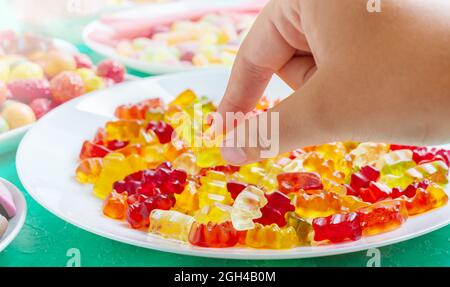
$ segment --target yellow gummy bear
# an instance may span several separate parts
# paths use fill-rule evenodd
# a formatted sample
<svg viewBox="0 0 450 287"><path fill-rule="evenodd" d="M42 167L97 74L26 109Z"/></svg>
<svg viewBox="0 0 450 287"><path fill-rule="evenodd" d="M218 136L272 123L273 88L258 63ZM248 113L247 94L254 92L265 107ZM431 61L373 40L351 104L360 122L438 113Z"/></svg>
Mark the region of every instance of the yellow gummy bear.
<svg viewBox="0 0 450 287"><path fill-rule="evenodd" d="M247 246L255 248L283 249L293 248L299 245L299 242L296 230L292 227L287 227L281 228L277 225L273 224L266 226L260 224L256 224L254 229L247 231L245 242Z"/></svg>
<svg viewBox="0 0 450 287"><path fill-rule="evenodd" d="M167 238L171 238L187 242L190 230L192 225L194 221L194 217L172 210L162 210L156 209L151 212L150 217L150 221L149 232L157 234Z"/></svg>
<svg viewBox="0 0 450 287"><path fill-rule="evenodd" d="M104 199L112 190L112 186L115 181L121 180L128 175L135 172L146 169L147 167L146 161L141 157L137 155L130 155L129 157L125 157L123 154L117 153L109 153L103 160L103 168L99 176L97 181L94 186L94 193L98 198Z"/></svg>
<svg viewBox="0 0 450 287"><path fill-rule="evenodd" d="M201 209L196 212L194 216L196 222L203 224L207 224L211 222L218 224L228 221L232 220L231 219L230 215L231 207L227 205L224 205L216 202L212 204L205 206Z"/></svg>
<svg viewBox="0 0 450 287"><path fill-rule="evenodd" d="M175 194L176 202L175 206L174 208L178 210L183 212L190 213L190 214L199 209L199 195L196 186L195 182L191 181L188 181L183 192L179 194Z"/></svg>

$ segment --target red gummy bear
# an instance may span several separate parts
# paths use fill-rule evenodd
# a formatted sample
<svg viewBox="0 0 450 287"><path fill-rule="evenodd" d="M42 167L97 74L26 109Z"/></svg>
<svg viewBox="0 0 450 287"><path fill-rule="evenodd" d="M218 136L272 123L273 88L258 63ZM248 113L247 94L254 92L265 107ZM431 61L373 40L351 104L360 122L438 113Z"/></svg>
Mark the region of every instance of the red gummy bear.
<svg viewBox="0 0 450 287"><path fill-rule="evenodd" d="M315 218L312 223L314 231L314 240L319 241L328 240L333 243L337 243L349 240L355 241L361 238L362 231L359 214L355 212L350 213L340 214L335 214L328 217Z"/></svg>
<svg viewBox="0 0 450 287"><path fill-rule="evenodd" d="M236 182L235 181L231 181L227 183L226 188L227 186L227 191L231 194L231 198L232 197L234 201L240 193L248 186L248 184Z"/></svg>
<svg viewBox="0 0 450 287"><path fill-rule="evenodd" d="M293 172L291 173L280 173L277 177L279 189L282 193L289 194L287 193L295 192L301 190L319 190L324 188L322 184L320 175L316 173L310 172Z"/></svg>
<svg viewBox="0 0 450 287"><path fill-rule="evenodd" d="M102 158L106 156L110 151L109 149L101 145L96 144L89 141L84 141L82 148L79 155L80 160L82 160L87 158L98 157Z"/></svg>
<svg viewBox="0 0 450 287"><path fill-rule="evenodd" d="M371 166L365 166L360 169L359 172L356 172L351 175L351 179L350 184L351 189L347 187L347 194L349 195L358 196L361 188L368 188L371 181L375 181L374 182L378 180L380 176L380 172L375 168Z"/></svg>
<svg viewBox="0 0 450 287"><path fill-rule="evenodd" d="M291 200L287 196L282 193L276 191L265 195L268 201L268 203L261 209L262 217L259 218L253 221L259 223L263 225L269 225L275 223L280 227L286 226L285 214L290 211L295 211L295 206L291 204Z"/></svg>
<svg viewBox="0 0 450 287"><path fill-rule="evenodd" d="M395 199L396 198L403 196L405 196L409 198L413 198L416 194L418 188L426 189L429 185L430 183L428 179L426 179L420 182L415 182L409 185L403 190L397 187L396 187L392 189L391 198Z"/></svg>
<svg viewBox="0 0 450 287"><path fill-rule="evenodd" d="M207 224L202 224L194 222L191 228L189 235L189 242L193 245L204 247L217 248L231 247L236 245L245 232L240 232L234 229L232 223L227 221L219 224L214 223L210 222Z"/></svg>
<svg viewBox="0 0 450 287"><path fill-rule="evenodd" d="M391 193L391 189L384 184L382 183L372 181L369 183L369 187L360 189L360 196L362 200L367 202L374 203L385 199L389 197Z"/></svg>
<svg viewBox="0 0 450 287"><path fill-rule="evenodd" d="M164 194L161 194L149 197L143 195L132 195L128 200L129 205L127 210L127 214L126 218L131 227L137 229L149 226L149 216L152 210L156 209L169 210L174 206L175 202L175 198L172 193L171 195Z"/></svg>
<svg viewBox="0 0 450 287"><path fill-rule="evenodd" d="M174 129L168 124L163 121L157 121L159 122L154 121L150 121L147 126L146 128L147 132L148 130L152 130L157 136L161 144L169 143L171 140Z"/></svg>

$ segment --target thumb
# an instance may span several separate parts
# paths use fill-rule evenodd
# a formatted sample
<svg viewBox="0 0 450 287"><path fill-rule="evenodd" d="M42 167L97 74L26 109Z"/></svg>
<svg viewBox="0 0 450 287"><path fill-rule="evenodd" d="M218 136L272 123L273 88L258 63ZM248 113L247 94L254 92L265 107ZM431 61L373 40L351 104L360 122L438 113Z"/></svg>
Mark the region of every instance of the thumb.
<svg viewBox="0 0 450 287"><path fill-rule="evenodd" d="M226 136L221 149L221 155L229 164L238 165L242 165L273 157L281 153L291 151L299 147L328 142L332 139L331 133L324 132L324 118L321 112L321 94L327 93L327 88L321 74L316 73L302 88L284 100L272 109L258 115L241 121L234 130L230 131Z"/></svg>

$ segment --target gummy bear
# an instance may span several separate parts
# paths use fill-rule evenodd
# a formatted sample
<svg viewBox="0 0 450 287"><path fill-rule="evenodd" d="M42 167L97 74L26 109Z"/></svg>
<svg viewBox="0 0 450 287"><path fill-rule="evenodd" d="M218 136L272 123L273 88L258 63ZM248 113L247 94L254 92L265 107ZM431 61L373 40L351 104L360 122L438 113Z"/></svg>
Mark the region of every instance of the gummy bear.
<svg viewBox="0 0 450 287"><path fill-rule="evenodd" d="M388 174L392 175L399 176L403 175L405 171L415 166L416 165L412 158L413 154L411 150L406 149L404 150L400 150L392 151L388 153L381 157L377 164L377 168L381 170L381 174L384 175Z"/></svg>
<svg viewBox="0 0 450 287"><path fill-rule="evenodd" d="M87 159L80 161L80 162L76 170L76 178L79 182L84 184L86 183L90 183L94 184L98 178L102 170L103 166L103 162L102 158L87 158Z"/></svg>
<svg viewBox="0 0 450 287"><path fill-rule="evenodd" d="M240 193L248 186L248 184L236 182L234 181L228 181L226 185L227 189L231 196L234 201Z"/></svg>
<svg viewBox="0 0 450 287"><path fill-rule="evenodd" d="M224 205L216 202L212 204L205 206L197 211L194 216L195 220L197 223L206 224L210 222L215 223L222 223L228 221L232 220L231 219L230 215L231 207L227 205Z"/></svg>
<svg viewBox="0 0 450 287"><path fill-rule="evenodd" d="M120 119L125 120L145 120L148 111L152 109L161 108L163 104L160 98L154 98L139 102L135 104L122 105L116 108L115 112L115 116Z"/></svg>
<svg viewBox="0 0 450 287"><path fill-rule="evenodd" d="M353 165L358 168L369 165L375 164L380 157L386 154L389 150L389 145L381 143L375 143L367 142L365 143L361 143L354 149L349 153L353 158Z"/></svg>
<svg viewBox="0 0 450 287"><path fill-rule="evenodd" d="M320 176L319 174L311 172L296 172L292 173L282 173L277 176L279 190L286 194L297 191L302 190L320 190L323 188Z"/></svg>
<svg viewBox="0 0 450 287"><path fill-rule="evenodd" d="M330 192L322 191L317 193L311 194L304 192L297 193L295 196L294 201L296 208L296 212L299 216L307 218L324 217L328 216L332 214L337 213L341 211L342 203L340 199L336 194Z"/></svg>
<svg viewBox="0 0 450 287"><path fill-rule="evenodd" d="M277 225L273 224L266 226L260 224L256 224L255 228L247 231L245 242L247 246L255 248L285 249L290 248L298 246L299 242L296 231L293 227L289 227L281 228Z"/></svg>
<svg viewBox="0 0 450 287"><path fill-rule="evenodd" d="M175 195L176 201L176 203L175 208L183 212L192 213L195 211L199 209L199 197L197 189L195 182L191 181L188 181L183 192Z"/></svg>
<svg viewBox="0 0 450 287"><path fill-rule="evenodd" d="M79 159L82 160L95 157L102 158L106 156L110 151L109 149L103 146L95 144L89 141L84 141L81 151L79 155Z"/></svg>
<svg viewBox="0 0 450 287"><path fill-rule="evenodd" d="M175 211L171 210L167 210L153 209L150 215L150 219L149 232L161 235L167 238L171 238L187 242L188 241L189 233L194 222L194 217Z"/></svg>
<svg viewBox="0 0 450 287"><path fill-rule="evenodd" d="M224 204L230 204L232 201L230 193L226 190L226 183L227 179L225 174L217 171L209 170L204 177L201 177L200 180L201 185L198 190L199 194L199 207L201 208L211 204L217 202Z"/></svg>
<svg viewBox="0 0 450 287"><path fill-rule="evenodd" d="M355 241L361 238L362 232L359 213L354 212L349 213L335 214L326 217L320 217L313 220L312 224L314 231L314 241L322 241L327 240L333 243L339 243L348 240Z"/></svg>
<svg viewBox="0 0 450 287"><path fill-rule="evenodd" d="M282 193L276 191L271 193L265 194L265 196L267 199L268 203L263 207L261 209L262 216L259 218L254 220L254 222L259 223L263 225L269 225L274 223L281 227L286 226L285 214L290 211L295 211L295 206L291 204L290 200L287 196Z"/></svg>
<svg viewBox="0 0 450 287"><path fill-rule="evenodd" d="M260 163L251 163L253 164L249 164L242 166L241 167L239 173L242 177L246 183L257 185L265 175L265 171L262 167Z"/></svg>
<svg viewBox="0 0 450 287"><path fill-rule="evenodd" d="M449 169L445 162L438 160L439 161L434 161L420 164L406 171L406 174L417 180L429 179L434 182L444 184L448 183L448 173Z"/></svg>
<svg viewBox="0 0 450 287"><path fill-rule="evenodd" d="M105 200L103 207L103 213L108 217L115 219L124 219L126 216L126 212L128 207L127 204L127 194L125 193L118 193L114 191L112 191L107 197Z"/></svg>
<svg viewBox="0 0 450 287"><path fill-rule="evenodd" d="M126 218L131 227L135 229L138 229L149 226L150 222L149 216L152 210L157 209L168 210L172 208L175 203L175 199L173 194L160 194L149 197L143 195L139 195L137 200L129 204L126 215Z"/></svg>
<svg viewBox="0 0 450 287"><path fill-rule="evenodd" d="M363 188L368 188L371 181L377 181L380 177L380 172L375 168L371 166L366 166L361 168L358 172L353 173L351 176L350 187L352 188L347 188L347 194L350 195L358 196L360 194L360 190Z"/></svg>
<svg viewBox="0 0 450 287"><path fill-rule="evenodd" d="M405 201L407 210L409 215L414 215L426 212L426 211L440 207L444 205L448 202L448 196L443 188L438 185L432 182L426 189L420 188L417 189L416 194L413 198L407 199Z"/></svg>
<svg viewBox="0 0 450 287"><path fill-rule="evenodd" d="M173 166L176 168L184 170L189 174L192 175L198 175L201 169L197 164L197 161L195 156L191 153L186 152L181 154L173 161Z"/></svg>
<svg viewBox="0 0 450 287"><path fill-rule="evenodd" d="M159 122L154 121L150 121L147 126L146 128L147 132L148 130L152 130L157 136L161 144L169 143L171 140L174 129L168 124L163 121L157 121Z"/></svg>
<svg viewBox="0 0 450 287"><path fill-rule="evenodd" d="M140 122L136 121L128 120L120 120L116 121L107 122L105 130L106 130L107 140L111 140L130 141L139 137L141 126Z"/></svg>
<svg viewBox="0 0 450 287"><path fill-rule="evenodd" d="M360 196L362 200L367 202L374 203L385 199L389 197L392 191L389 187L382 183L378 182L371 181L369 185L369 187L360 189Z"/></svg>
<svg viewBox="0 0 450 287"><path fill-rule="evenodd" d="M382 201L365 208L359 209L358 212L360 219L363 235L367 236L369 235L373 235L389 231L395 229L399 227L407 220L408 216L408 212L404 203L404 202L397 200L391 200L389 201Z"/></svg>
<svg viewBox="0 0 450 287"><path fill-rule="evenodd" d="M203 224L194 222L191 228L189 235L189 241L192 245L204 247L216 248L233 247L239 242L242 232L237 231L230 222L225 222L218 224L211 222L207 224Z"/></svg>
<svg viewBox="0 0 450 287"><path fill-rule="evenodd" d="M309 244L311 240L310 235L311 234L313 229L312 228L311 224L302 218L298 216L295 212L288 212L287 214L286 212L286 217L287 225L292 228L296 231L299 243L299 245L307 245Z"/></svg>
<svg viewBox="0 0 450 287"><path fill-rule="evenodd" d="M122 179L129 174L146 168L146 163L143 158L137 155L133 155L126 157L119 153L110 153L103 158L103 168L99 175L98 179L95 183L94 188L94 194L99 197L103 199L112 191L113 183L117 181Z"/></svg>
<svg viewBox="0 0 450 287"><path fill-rule="evenodd" d="M262 209L268 202L263 191L255 186L250 185L240 192L233 203L233 207L231 211L231 215L232 223L235 229L240 230L248 230L254 228L255 224L254 224L253 220L262 217L261 207Z"/></svg>

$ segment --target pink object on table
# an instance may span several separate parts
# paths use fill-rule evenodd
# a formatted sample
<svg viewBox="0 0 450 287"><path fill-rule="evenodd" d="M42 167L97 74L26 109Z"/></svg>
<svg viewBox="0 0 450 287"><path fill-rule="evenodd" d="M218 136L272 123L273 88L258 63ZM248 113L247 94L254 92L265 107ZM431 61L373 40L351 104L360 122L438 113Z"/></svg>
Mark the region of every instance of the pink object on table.
<svg viewBox="0 0 450 287"><path fill-rule="evenodd" d="M185 11L181 11L168 14L164 13L160 15L151 17L132 17L124 13L116 13L102 16L101 21L108 29L100 29L92 31L88 36L92 41L111 46L117 45L120 40L127 39L133 39L139 37L147 37L151 34L153 26L162 25L167 25L175 21L184 19L193 20L197 19L206 14L218 12L225 13L257 13L264 7L268 0L255 0L255 1L227 7L208 7L200 9Z"/></svg>
<svg viewBox="0 0 450 287"><path fill-rule="evenodd" d="M12 195L7 187L1 182L0 183L0 210L2 214L3 215L9 218L13 217L16 213L16 208ZM3 214L3 209L5 214Z"/></svg>

